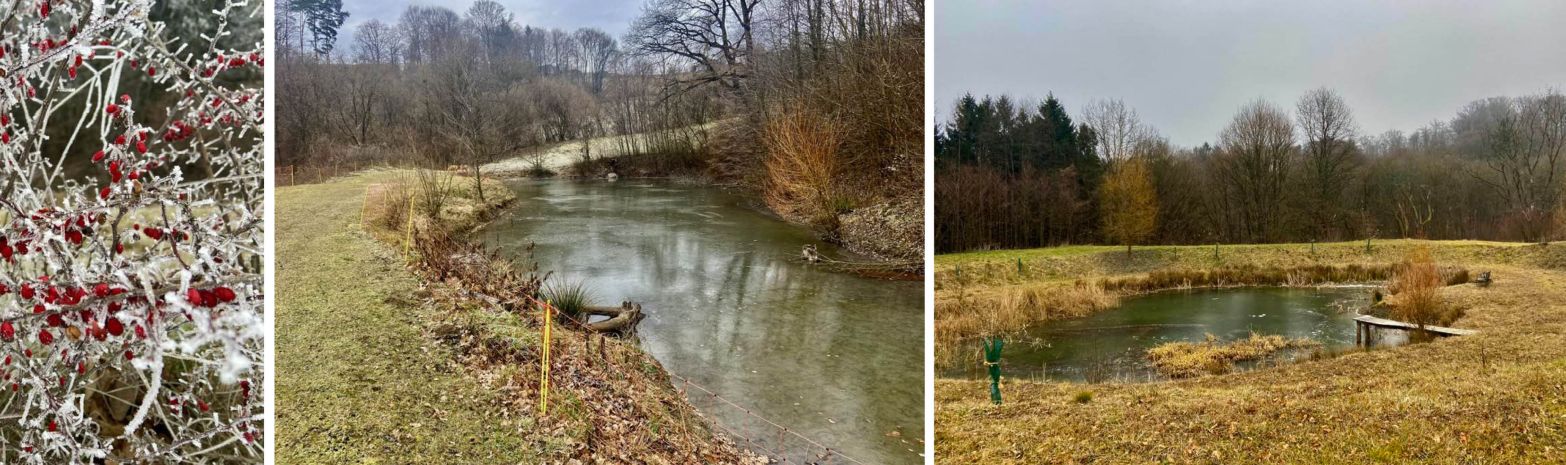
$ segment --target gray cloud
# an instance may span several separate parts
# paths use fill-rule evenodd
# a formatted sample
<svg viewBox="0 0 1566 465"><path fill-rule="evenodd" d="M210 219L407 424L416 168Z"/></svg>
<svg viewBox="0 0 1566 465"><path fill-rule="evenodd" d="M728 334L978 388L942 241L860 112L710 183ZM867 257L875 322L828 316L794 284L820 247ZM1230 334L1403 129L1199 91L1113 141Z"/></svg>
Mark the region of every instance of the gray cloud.
<svg viewBox="0 0 1566 465"><path fill-rule="evenodd" d="M586 27L599 28L619 38L627 31L631 21L640 14L643 0L496 0L512 12L519 25L570 30ZM444 7L462 14L473 4L473 0L432 1L427 0L344 0L344 8L350 15L344 26L343 45L351 45L352 34L358 25L374 18L388 23L396 22L404 10L410 5Z"/></svg>
<svg viewBox="0 0 1566 465"><path fill-rule="evenodd" d="M1363 133L1377 134L1390 129L1411 130L1437 119L1450 119L1464 103L1488 96L1530 94L1566 85L1566 1L1238 1L943 1L935 2L934 66L937 121L946 120L953 102L965 92L1039 99L1051 91L1076 115L1091 98L1121 98L1174 143L1189 146L1212 140L1242 104L1262 97L1291 109L1295 100L1309 89L1325 85L1340 92L1352 107Z"/></svg>

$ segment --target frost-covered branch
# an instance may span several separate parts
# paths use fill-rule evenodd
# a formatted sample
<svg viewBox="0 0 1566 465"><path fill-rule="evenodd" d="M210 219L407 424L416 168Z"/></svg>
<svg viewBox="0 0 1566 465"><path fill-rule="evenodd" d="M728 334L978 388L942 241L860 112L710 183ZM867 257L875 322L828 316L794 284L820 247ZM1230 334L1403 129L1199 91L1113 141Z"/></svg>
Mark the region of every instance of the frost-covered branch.
<svg viewBox="0 0 1566 465"><path fill-rule="evenodd" d="M264 52L258 32L262 1L191 2L178 12L180 29L150 18L152 0L0 0L0 273L0 445L0 463L90 463L108 459L121 463L259 462L262 458L264 302L259 255L263 241L263 92L258 77ZM252 43L235 44L237 37L255 37Z"/></svg>

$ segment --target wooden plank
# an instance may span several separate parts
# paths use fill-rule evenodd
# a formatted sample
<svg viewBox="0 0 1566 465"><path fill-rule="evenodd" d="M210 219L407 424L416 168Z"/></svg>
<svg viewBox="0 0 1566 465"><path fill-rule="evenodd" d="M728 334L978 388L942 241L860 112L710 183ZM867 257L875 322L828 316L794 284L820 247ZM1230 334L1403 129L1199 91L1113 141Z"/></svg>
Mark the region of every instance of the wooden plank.
<svg viewBox="0 0 1566 465"><path fill-rule="evenodd" d="M1401 329L1410 330L1421 329L1418 325L1366 315L1362 315L1354 318L1355 321L1369 325ZM1424 326L1423 330L1429 332L1448 335L1454 335L1459 336L1476 334L1478 331L1463 329L1434 326Z"/></svg>

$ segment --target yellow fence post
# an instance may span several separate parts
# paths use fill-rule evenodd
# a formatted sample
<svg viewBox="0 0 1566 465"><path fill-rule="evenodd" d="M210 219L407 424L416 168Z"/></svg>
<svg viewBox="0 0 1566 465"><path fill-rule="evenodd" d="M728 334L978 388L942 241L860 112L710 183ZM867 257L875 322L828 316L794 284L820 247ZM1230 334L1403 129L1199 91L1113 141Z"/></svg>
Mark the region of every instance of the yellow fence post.
<svg viewBox="0 0 1566 465"><path fill-rule="evenodd" d="M370 198L374 189L375 185L372 185L366 188L365 195L361 203L361 212L360 219L361 227L368 229L366 220L367 214L368 201Z"/></svg>
<svg viewBox="0 0 1566 465"><path fill-rule="evenodd" d="M417 193L409 200L410 204L408 210L408 222L406 228L406 235L404 257L406 261L409 258L411 250L413 226L414 222L414 206L416 203Z"/></svg>
<svg viewBox="0 0 1566 465"><path fill-rule="evenodd" d="M543 307L544 316L543 346L542 351L540 393L540 411L542 417L547 415L550 361L550 346L552 323L551 306L548 300Z"/></svg>

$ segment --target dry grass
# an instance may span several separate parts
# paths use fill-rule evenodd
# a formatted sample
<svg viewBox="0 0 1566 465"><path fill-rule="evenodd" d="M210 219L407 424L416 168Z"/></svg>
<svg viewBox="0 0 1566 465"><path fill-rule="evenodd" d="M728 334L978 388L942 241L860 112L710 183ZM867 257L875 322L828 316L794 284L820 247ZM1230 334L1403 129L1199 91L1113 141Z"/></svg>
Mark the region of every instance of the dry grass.
<svg viewBox="0 0 1566 465"><path fill-rule="evenodd" d="M1309 265L1289 268L1240 265L1214 269L1186 269L1162 270L1140 275L1085 279L1069 283L1047 281L1030 285L1000 286L992 288L970 287L955 291L957 298L940 298L953 292L938 292L936 311L937 366L944 367L957 360L952 356L960 341L968 338L1017 332L1046 321L1085 316L1090 313L1114 307L1122 297L1174 289L1257 286L1283 286L1300 287L1333 284L1379 282L1388 279L1399 266L1391 264L1373 265L1352 264L1343 266ZM1447 274L1466 276L1466 271L1453 269Z"/></svg>
<svg viewBox="0 0 1566 465"><path fill-rule="evenodd" d="M1356 264L1366 266L1401 262L1410 250L1423 245L1433 245L1431 252L1436 261L1447 263L1515 263L1541 267L1566 268L1566 248L1519 243L1474 241L1378 240L1367 252L1364 242L1223 245L1219 246L1142 246L1130 257L1125 256L1123 247L1085 245L1016 250L1000 250L937 255L934 264L937 290L971 287L990 287L1050 280L1074 280L1089 277L1143 274L1162 270L1193 270L1243 266L1289 268L1313 265L1347 266Z"/></svg>
<svg viewBox="0 0 1566 465"><path fill-rule="evenodd" d="M1120 299L1096 284L1088 283L1063 284L1049 283L1038 286L1009 288L995 294L959 299L936 305L936 339L944 343L936 345L938 366L943 366L953 358L961 343L946 343L984 335L1001 334L1022 329L1049 320L1079 317L1117 305Z"/></svg>
<svg viewBox="0 0 1566 465"><path fill-rule="evenodd" d="M953 361L954 347L967 338L1014 332L1054 319L1075 317L1114 306L1120 298L1163 290L1223 287L1262 286L1308 287L1335 284L1382 283L1392 278L1403 267L1406 254L1428 243L1424 241L1384 241L1367 254L1362 243L1249 245L1224 247L1214 259L1213 247L1161 246L1145 247L1129 258L1115 246L1080 246L936 256L936 364L943 368ZM1441 242L1429 255L1449 257L1451 262L1474 263L1476 257L1489 256L1506 264L1519 262L1566 265L1561 249L1500 243L1464 242ZM1442 282L1448 286L1469 282L1469 272L1466 266L1449 265L1435 267Z"/></svg>
<svg viewBox="0 0 1566 465"><path fill-rule="evenodd" d="M1307 286L1332 283L1362 283L1386 280L1392 273L1393 265L1367 265L1352 264L1343 266L1323 265L1310 265L1295 267L1262 267L1250 265L1233 266L1214 269L1182 270L1164 270L1154 271L1143 276L1108 278L1100 280L1101 286L1108 290L1135 293L1144 293L1162 290L1217 287L1258 286Z"/></svg>
<svg viewBox="0 0 1566 465"><path fill-rule="evenodd" d="M759 460L726 440L674 389L661 365L631 342L596 336L561 325L554 327L548 416L538 416L541 313L521 307L522 297L538 293L538 277L459 238L502 204L503 185L486 192L487 202L474 201L470 183L461 183L435 219L420 215L415 225L437 225L417 236L416 267L404 266L399 241L378 242L356 227L351 211L364 211L361 227L391 222L371 212L407 211L407 201L380 208L359 197L360 191L384 201L387 186L397 186L406 173L378 173L282 190L279 194L279 328L278 383L288 394L279 397L282 448L278 458L291 463L513 463L565 463L575 461L614 463L755 463ZM374 235L401 237L399 228Z"/></svg>
<svg viewBox="0 0 1566 465"><path fill-rule="evenodd" d="M1319 343L1306 339L1291 339L1278 335L1260 335L1252 332L1248 338L1223 343L1209 333L1203 341L1197 342L1180 341L1162 344L1147 350L1147 358L1159 372L1172 378L1182 378L1222 374L1232 371L1234 362L1262 359L1284 349L1317 347Z"/></svg>
<svg viewBox="0 0 1566 465"><path fill-rule="evenodd" d="M1436 463L1560 463L1566 447L1566 319L1566 245L1541 246L1482 242L1378 241L1372 254L1363 253L1363 243L1319 245L1314 256L1301 244L1224 248L1224 261L1262 266L1302 266L1337 260L1364 265L1397 262L1418 245L1427 245L1437 262L1495 274L1495 284L1485 288L1465 284L1440 288L1446 303L1467 311L1453 326L1479 330L1477 334L1391 348L1330 354L1264 369L1159 382L1090 384L1016 380L1005 381L1006 405L991 406L985 382L946 379L936 380L936 459L938 463L1290 463L1313 464ZM1024 287L1069 286L1078 279L1170 269L1214 268L1210 250L1166 249L1151 251L1146 261L1123 262L1123 249L1112 247L1074 247L1067 250L1009 251L936 263L949 274L955 265L993 267L995 275L938 291L937 327L951 319L954 303ZM1021 285L1011 276L996 280L1003 269L1016 270L1018 254L1034 280ZM1091 403L1075 403L1077 393L1092 391ZM1061 270L1108 270L1112 271L1056 274ZM1460 281L1455 273L1441 278L1446 282ZM937 336L938 351L948 341Z"/></svg>

